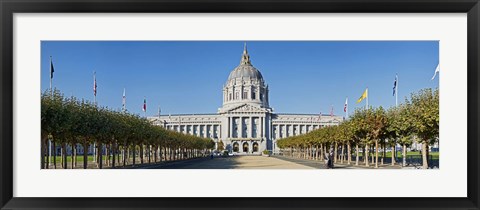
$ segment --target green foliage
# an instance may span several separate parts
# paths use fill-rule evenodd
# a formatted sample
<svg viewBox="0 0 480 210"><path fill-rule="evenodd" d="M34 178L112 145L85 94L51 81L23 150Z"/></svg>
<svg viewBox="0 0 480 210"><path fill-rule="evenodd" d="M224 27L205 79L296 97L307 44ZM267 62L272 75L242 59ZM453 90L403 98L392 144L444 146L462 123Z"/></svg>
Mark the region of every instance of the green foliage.
<svg viewBox="0 0 480 210"><path fill-rule="evenodd" d="M372 107L359 109L356 109L353 115L347 120L343 122L338 126L334 126L324 127L302 135L285 138L277 141L278 148L304 148L321 144L344 143L349 142L362 145L369 144L376 140L383 140L390 139L391 147L394 139L398 139L397 143L411 145L414 135L424 140L430 140L430 144L434 142L438 137L439 133L439 92L437 88L434 92L430 89L423 89L416 93L412 94L410 100L406 100L404 104L386 110L381 107L376 108Z"/></svg>
<svg viewBox="0 0 480 210"><path fill-rule="evenodd" d="M161 127L153 125L145 119L129 113L110 110L106 108L97 106L85 100L79 101L75 97L66 98L56 89L52 93L48 90L42 94L41 101L41 132L42 138L51 135L54 141L60 143L66 142L73 143L88 141L88 143L97 142L106 144L115 141L121 145L144 144L174 148L195 149L213 149L214 143L212 140L184 134L173 131L169 131Z"/></svg>
<svg viewBox="0 0 480 210"><path fill-rule="evenodd" d="M225 147L223 141L220 140L217 144L217 150L221 151L225 150Z"/></svg>

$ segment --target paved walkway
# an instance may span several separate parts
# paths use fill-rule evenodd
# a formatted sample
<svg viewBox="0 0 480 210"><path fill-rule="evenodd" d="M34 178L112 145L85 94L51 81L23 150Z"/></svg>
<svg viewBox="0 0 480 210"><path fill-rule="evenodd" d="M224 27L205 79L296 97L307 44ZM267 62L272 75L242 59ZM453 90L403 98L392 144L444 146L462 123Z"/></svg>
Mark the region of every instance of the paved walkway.
<svg viewBox="0 0 480 210"><path fill-rule="evenodd" d="M256 156L235 156L233 157L216 157L212 159L208 158L204 158L192 160L181 161L150 166L141 167L139 168L146 169L313 169L313 167L306 165L299 164L294 162L284 160L272 157Z"/></svg>
<svg viewBox="0 0 480 210"><path fill-rule="evenodd" d="M288 161L289 161L303 165L308 166L319 169L326 169L326 167L324 161L317 160L313 160L299 159L286 156L272 156L272 157L283 160ZM352 162L351 166L345 163L343 164L337 163L335 164L334 169L375 169L373 164L372 166L372 164L368 167L367 167L361 163L360 162L358 166L354 166L355 162ZM403 168L399 165L392 166L389 164L384 164L379 166L378 170L379 169L401 169Z"/></svg>

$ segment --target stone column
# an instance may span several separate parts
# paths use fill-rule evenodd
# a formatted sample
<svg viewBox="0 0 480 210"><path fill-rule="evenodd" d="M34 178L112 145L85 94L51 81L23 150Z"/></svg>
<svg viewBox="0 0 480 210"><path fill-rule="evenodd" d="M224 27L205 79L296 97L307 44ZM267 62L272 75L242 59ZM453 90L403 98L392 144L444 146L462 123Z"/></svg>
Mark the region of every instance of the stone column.
<svg viewBox="0 0 480 210"><path fill-rule="evenodd" d="M238 138L243 138L243 119L240 115L239 120L239 125L237 125L239 131L238 134L239 135Z"/></svg>
<svg viewBox="0 0 480 210"><path fill-rule="evenodd" d="M229 138L233 138L233 121L232 123L233 117L229 117Z"/></svg>
<svg viewBox="0 0 480 210"><path fill-rule="evenodd" d="M253 129L253 120L251 116L249 118L249 124L247 137L249 138L253 138L252 127Z"/></svg>
<svg viewBox="0 0 480 210"><path fill-rule="evenodd" d="M277 123L277 125L273 125L277 127L273 129L277 130L276 131L275 135L275 139L279 139L280 137L280 127Z"/></svg>
<svg viewBox="0 0 480 210"><path fill-rule="evenodd" d="M204 127L204 136L202 137L206 138L210 138L209 137L207 134L207 128L208 124L205 124Z"/></svg>
<svg viewBox="0 0 480 210"><path fill-rule="evenodd" d="M264 118L265 117L262 117L260 118L261 122L261 126L260 133L262 138L266 137L264 136L265 132L265 126L264 121L265 123Z"/></svg>

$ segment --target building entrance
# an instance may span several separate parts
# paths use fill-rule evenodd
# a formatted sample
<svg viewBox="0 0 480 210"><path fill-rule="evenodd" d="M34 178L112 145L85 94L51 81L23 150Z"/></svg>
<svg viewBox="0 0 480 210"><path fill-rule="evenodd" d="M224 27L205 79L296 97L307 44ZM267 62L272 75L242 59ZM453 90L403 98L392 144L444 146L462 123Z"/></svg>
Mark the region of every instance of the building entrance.
<svg viewBox="0 0 480 210"><path fill-rule="evenodd" d="M239 152L239 145L236 141L233 145L233 151L235 152Z"/></svg>
<svg viewBox="0 0 480 210"><path fill-rule="evenodd" d="M258 152L258 143L255 142L253 145L253 152Z"/></svg>
<svg viewBox="0 0 480 210"><path fill-rule="evenodd" d="M248 152L249 148L249 146L247 142L246 142L244 143L243 144L243 152Z"/></svg>

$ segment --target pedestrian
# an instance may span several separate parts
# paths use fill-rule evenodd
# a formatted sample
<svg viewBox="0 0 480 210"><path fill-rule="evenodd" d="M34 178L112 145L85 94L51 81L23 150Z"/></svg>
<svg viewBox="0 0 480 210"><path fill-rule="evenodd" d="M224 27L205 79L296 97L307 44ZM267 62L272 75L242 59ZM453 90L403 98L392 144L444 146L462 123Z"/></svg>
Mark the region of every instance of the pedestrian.
<svg viewBox="0 0 480 210"><path fill-rule="evenodd" d="M333 159L334 157L334 153L333 148L331 148L329 154L329 159L328 157L329 161L329 165L328 165L330 169L333 169L334 167Z"/></svg>

